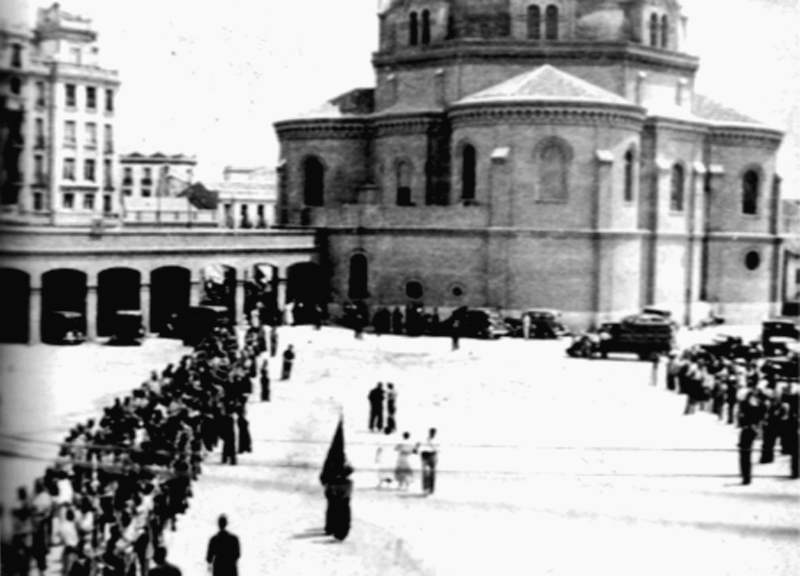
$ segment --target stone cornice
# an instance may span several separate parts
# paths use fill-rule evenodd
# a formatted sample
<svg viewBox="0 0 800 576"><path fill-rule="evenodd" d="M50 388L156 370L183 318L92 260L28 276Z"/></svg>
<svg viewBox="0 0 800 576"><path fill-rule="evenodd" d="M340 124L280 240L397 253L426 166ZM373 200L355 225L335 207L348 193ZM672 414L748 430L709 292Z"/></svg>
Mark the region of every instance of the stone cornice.
<svg viewBox="0 0 800 576"><path fill-rule="evenodd" d="M709 133L713 144L725 146L737 146L748 145L771 149L777 149L780 145L783 139L783 133L778 130L764 126L732 125L715 125L713 124L709 126Z"/></svg>
<svg viewBox="0 0 800 576"><path fill-rule="evenodd" d="M346 139L362 139L368 137L372 130L372 124L368 118L358 117L360 118L329 118L285 120L274 123L274 127L279 139L284 140Z"/></svg>
<svg viewBox="0 0 800 576"><path fill-rule="evenodd" d="M699 66L699 59L693 56L631 43L589 42L569 41L533 43L529 41L511 40L466 40L462 39L424 46L408 47L392 52L373 52L373 66L378 70L385 68L393 69L412 68L422 65L436 65L441 66L458 62L491 62L495 61L526 62L534 66L547 63L576 62L587 64L599 63L621 63L647 66L686 73L695 73Z"/></svg>
<svg viewBox="0 0 800 576"><path fill-rule="evenodd" d="M644 111L638 107L586 102L539 102L489 102L473 103L454 106L449 114L454 128L466 125L482 125L506 122L529 124L594 125L602 124L620 126L632 129L640 129L644 120Z"/></svg>
<svg viewBox="0 0 800 576"><path fill-rule="evenodd" d="M424 113L408 113L377 116L373 119L376 136L404 135L415 134L426 134L430 128L434 127L440 124L444 121L445 117L444 113L435 113L428 112Z"/></svg>

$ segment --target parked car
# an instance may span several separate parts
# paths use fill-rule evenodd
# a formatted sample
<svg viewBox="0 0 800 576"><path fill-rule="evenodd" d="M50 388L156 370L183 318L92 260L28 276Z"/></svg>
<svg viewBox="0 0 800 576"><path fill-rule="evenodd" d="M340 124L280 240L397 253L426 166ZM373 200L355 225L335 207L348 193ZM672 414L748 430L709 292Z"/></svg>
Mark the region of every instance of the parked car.
<svg viewBox="0 0 800 576"><path fill-rule="evenodd" d="M610 353L632 353L638 355L640 359L651 359L657 355L669 353L675 346L675 339L676 329L675 324L669 317L659 314L643 313L626 317L620 322L604 323L597 332L600 338L599 345L599 355L604 358Z"/></svg>
<svg viewBox="0 0 800 576"><path fill-rule="evenodd" d="M794 320L778 318L762 322L762 331L761 342L765 356L771 356L782 353L780 352L790 342L800 340L800 332Z"/></svg>
<svg viewBox="0 0 800 576"><path fill-rule="evenodd" d="M458 321L460 337L465 337L489 339L497 339L503 336L507 336L510 332L499 312L495 310L486 308L470 308L462 307L455 310L450 317L444 322L445 328L444 333L451 334L454 322Z"/></svg>
<svg viewBox="0 0 800 576"><path fill-rule="evenodd" d="M118 310L115 316L113 330L109 343L113 345L140 345L145 333L143 325L142 314L139 310Z"/></svg>
<svg viewBox="0 0 800 576"><path fill-rule="evenodd" d="M184 345L191 346L196 346L218 326L224 326L228 324L230 314L228 308L223 306L205 305L188 307L184 313L181 322L181 332Z"/></svg>
<svg viewBox="0 0 800 576"><path fill-rule="evenodd" d="M54 344L58 344L75 345L84 342L86 338L85 332L86 324L86 320L83 314L75 311L53 311L50 319L47 342Z"/></svg>

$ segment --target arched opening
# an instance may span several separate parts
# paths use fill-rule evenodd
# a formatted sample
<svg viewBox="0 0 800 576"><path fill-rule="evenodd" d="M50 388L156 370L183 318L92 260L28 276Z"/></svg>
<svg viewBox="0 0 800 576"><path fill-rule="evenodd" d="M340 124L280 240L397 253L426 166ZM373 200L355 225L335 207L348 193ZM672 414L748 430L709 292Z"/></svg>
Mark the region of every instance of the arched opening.
<svg viewBox="0 0 800 576"><path fill-rule="evenodd" d="M396 202L398 206L409 206L413 205L411 184L412 178L412 171L411 164L405 160L399 160L396 166Z"/></svg>
<svg viewBox="0 0 800 576"><path fill-rule="evenodd" d="M350 258L349 269L348 296L352 299L363 299L369 297L368 284L368 261L366 255L362 254L355 254Z"/></svg>
<svg viewBox="0 0 800 576"><path fill-rule="evenodd" d="M178 334L178 324L183 313L190 306L191 284L191 273L188 269L177 266L165 266L153 270L150 276L150 331L163 336L172 336Z"/></svg>
<svg viewBox="0 0 800 576"><path fill-rule="evenodd" d="M228 312L228 318L235 323L236 319L236 291L237 277L235 268L222 264L213 264L205 266L201 271L202 285L202 295L200 301L200 305L219 306L227 308Z"/></svg>
<svg viewBox="0 0 800 576"><path fill-rule="evenodd" d="M137 270L119 267L102 270L98 276L98 293L97 332L98 336L110 336L114 331L117 310L140 310L140 287L141 275Z"/></svg>
<svg viewBox="0 0 800 576"><path fill-rule="evenodd" d="M254 309L260 308L259 314L262 322L273 326L279 314L278 294L279 274L277 266L266 263L260 263L252 267L251 279L246 283L244 309L245 314L250 315Z"/></svg>
<svg viewBox="0 0 800 576"><path fill-rule="evenodd" d="M542 147L539 157L539 199L544 201L559 202L565 202L568 197L568 175L570 155L564 145L559 142L551 141Z"/></svg>
<svg viewBox="0 0 800 576"><path fill-rule="evenodd" d="M672 169L671 176L670 210L680 213L684 208L684 198L685 172L683 166L679 164L675 164Z"/></svg>
<svg viewBox="0 0 800 576"><path fill-rule="evenodd" d="M742 210L743 214L754 215L758 213L758 202L760 178L758 172L754 170L749 170L743 175L742 182Z"/></svg>
<svg viewBox="0 0 800 576"><path fill-rule="evenodd" d="M539 6L535 5L532 5L527 7L527 33L528 39L535 40L541 40L541 10Z"/></svg>
<svg viewBox="0 0 800 576"><path fill-rule="evenodd" d="M669 20L667 15L663 15L661 18L660 46L663 48L668 48L669 44L670 29L669 26Z"/></svg>
<svg viewBox="0 0 800 576"><path fill-rule="evenodd" d="M421 15L422 19L421 24L421 43L425 45L429 44L431 39L430 18L430 12L424 9Z"/></svg>
<svg viewBox="0 0 800 576"><path fill-rule="evenodd" d="M558 40L559 34L559 12L558 7L554 5L551 5L546 8L545 15L545 36L546 40Z"/></svg>
<svg viewBox="0 0 800 576"><path fill-rule="evenodd" d="M64 324L61 320L63 313L71 313L80 315L74 322L74 328L86 335L86 319L87 275L83 272L72 269L57 269L46 272L42 276L41 317L41 333L43 341L49 343L59 343L64 335Z"/></svg>
<svg viewBox="0 0 800 576"><path fill-rule="evenodd" d="M468 144L463 147L462 154L462 172L461 176L462 188L462 200L467 202L475 200L476 190L476 163L477 161L475 148Z"/></svg>
<svg viewBox="0 0 800 576"><path fill-rule="evenodd" d="M624 202L632 202L634 199L635 171L635 151L632 149L627 151L624 157Z"/></svg>
<svg viewBox="0 0 800 576"><path fill-rule="evenodd" d="M294 302L296 307L312 306L324 304L325 300L324 284L320 266L312 262L301 262L289 266L287 270L286 302Z"/></svg>
<svg viewBox="0 0 800 576"><path fill-rule="evenodd" d="M311 156L305 159L303 166L304 184L304 203L308 206L322 206L324 202L324 175L325 169L320 159L314 156Z"/></svg>
<svg viewBox="0 0 800 576"><path fill-rule="evenodd" d="M30 277L28 273L20 270L8 268L0 268L0 299L3 303L4 309L0 323L0 343L27 343L29 339L30 291Z"/></svg>
<svg viewBox="0 0 800 576"><path fill-rule="evenodd" d="M417 12L411 12L409 16L409 45L414 46L418 45L418 16Z"/></svg>
<svg viewBox="0 0 800 576"><path fill-rule="evenodd" d="M649 24L649 42L650 46L656 47L659 45L658 41L659 33L659 20L657 14L651 14Z"/></svg>

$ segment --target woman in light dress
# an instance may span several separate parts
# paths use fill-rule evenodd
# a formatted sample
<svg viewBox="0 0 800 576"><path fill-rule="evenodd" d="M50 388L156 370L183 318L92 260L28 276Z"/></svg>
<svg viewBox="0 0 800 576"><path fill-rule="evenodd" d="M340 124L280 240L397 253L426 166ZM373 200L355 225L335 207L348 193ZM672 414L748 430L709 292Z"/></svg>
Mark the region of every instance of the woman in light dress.
<svg viewBox="0 0 800 576"><path fill-rule="evenodd" d="M413 477L413 469L409 460L410 456L417 452L417 446L410 441L410 433L404 432L402 441L396 445L395 449L398 453L395 471L395 479L397 480L399 489L407 490Z"/></svg>

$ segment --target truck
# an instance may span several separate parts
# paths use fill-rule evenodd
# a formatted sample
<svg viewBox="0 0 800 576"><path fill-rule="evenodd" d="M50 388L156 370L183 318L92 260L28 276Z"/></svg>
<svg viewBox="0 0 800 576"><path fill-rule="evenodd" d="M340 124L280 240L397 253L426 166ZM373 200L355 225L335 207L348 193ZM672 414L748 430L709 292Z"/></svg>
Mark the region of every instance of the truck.
<svg viewBox="0 0 800 576"><path fill-rule="evenodd" d="M665 315L649 313L642 313L625 317L619 322L604 323L598 330L598 354L605 359L609 353L630 353L638 355L641 360L652 360L661 355L669 353L675 346L675 340L677 328L674 322Z"/></svg>

